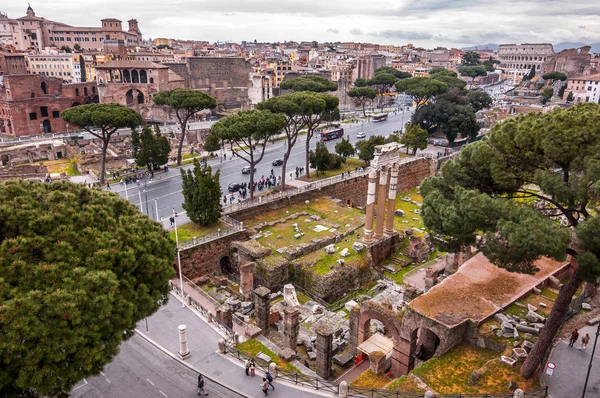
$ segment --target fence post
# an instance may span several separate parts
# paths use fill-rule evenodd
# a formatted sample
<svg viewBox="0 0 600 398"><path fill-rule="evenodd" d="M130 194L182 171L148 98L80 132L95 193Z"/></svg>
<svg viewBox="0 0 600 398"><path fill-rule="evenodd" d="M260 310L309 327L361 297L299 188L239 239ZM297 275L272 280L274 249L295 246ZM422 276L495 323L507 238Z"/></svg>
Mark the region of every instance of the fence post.
<svg viewBox="0 0 600 398"><path fill-rule="evenodd" d="M346 381L342 381L339 385L338 394L340 398L347 398L348 396L348 384Z"/></svg>
<svg viewBox="0 0 600 398"><path fill-rule="evenodd" d="M524 398L524 391L521 389L515 389L513 397L516 398Z"/></svg>
<svg viewBox="0 0 600 398"><path fill-rule="evenodd" d="M268 369L273 378L277 378L278 374L278 370L277 366L275 362L271 362L268 366Z"/></svg>
<svg viewBox="0 0 600 398"><path fill-rule="evenodd" d="M225 340L221 338L221 339L218 340L218 348L220 353L222 354L226 354L226 347Z"/></svg>

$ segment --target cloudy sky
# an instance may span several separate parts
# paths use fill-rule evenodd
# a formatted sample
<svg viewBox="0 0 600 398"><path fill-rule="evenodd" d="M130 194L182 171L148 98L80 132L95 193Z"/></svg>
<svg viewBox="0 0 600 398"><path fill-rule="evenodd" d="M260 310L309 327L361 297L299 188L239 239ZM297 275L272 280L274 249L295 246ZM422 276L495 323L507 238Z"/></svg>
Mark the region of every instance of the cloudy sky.
<svg viewBox="0 0 600 398"><path fill-rule="evenodd" d="M351 41L401 45L410 43L427 47L444 46L462 46L491 43L559 42L572 41L589 43L600 42L600 0L444 0L248 0L77 0L37 1L29 0L37 16L77 26L99 26L99 19L110 17L126 20L136 17L145 39L160 37L217 41L282 41L286 40ZM14 19L25 15L27 0L4 1L0 9Z"/></svg>

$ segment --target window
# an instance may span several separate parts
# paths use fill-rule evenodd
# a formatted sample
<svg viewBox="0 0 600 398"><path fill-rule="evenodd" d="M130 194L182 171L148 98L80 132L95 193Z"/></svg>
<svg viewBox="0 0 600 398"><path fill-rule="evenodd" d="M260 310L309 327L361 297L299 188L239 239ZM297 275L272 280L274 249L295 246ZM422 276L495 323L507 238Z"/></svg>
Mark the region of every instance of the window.
<svg viewBox="0 0 600 398"><path fill-rule="evenodd" d="M78 98L79 94L79 88L75 88L75 94Z"/></svg>
<svg viewBox="0 0 600 398"><path fill-rule="evenodd" d="M96 92L95 86L92 86L92 93L95 94Z"/></svg>
<svg viewBox="0 0 600 398"><path fill-rule="evenodd" d="M48 117L48 107L44 106L43 106L41 107L40 108L40 113L41 117Z"/></svg>
<svg viewBox="0 0 600 398"><path fill-rule="evenodd" d="M60 116L60 112L56 110L52 111L52 117L55 118L59 118Z"/></svg>
<svg viewBox="0 0 600 398"><path fill-rule="evenodd" d="M37 120L37 113L33 112L31 113L29 113L29 120Z"/></svg>

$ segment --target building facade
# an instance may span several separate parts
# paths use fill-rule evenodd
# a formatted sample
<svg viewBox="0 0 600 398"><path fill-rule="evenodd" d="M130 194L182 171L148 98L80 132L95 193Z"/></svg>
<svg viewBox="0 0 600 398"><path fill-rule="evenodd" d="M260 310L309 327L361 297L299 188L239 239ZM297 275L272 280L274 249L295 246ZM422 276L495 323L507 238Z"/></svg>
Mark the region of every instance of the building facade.
<svg viewBox="0 0 600 398"><path fill-rule="evenodd" d="M382 55L369 55L365 56L362 56L357 59L356 66L354 70L353 77L353 81L359 78L368 79L372 79L374 76L374 71L382 67L386 66L386 57Z"/></svg>
<svg viewBox="0 0 600 398"><path fill-rule="evenodd" d="M25 55L21 54L16 54L7 52L0 50L0 80L3 76L10 75L27 74L27 65Z"/></svg>
<svg viewBox="0 0 600 398"><path fill-rule="evenodd" d="M0 134L8 135L16 137L66 131L66 123L60 116L63 110L79 105L98 101L96 82L73 84L65 84L61 79L37 75L9 75L4 77L0 89Z"/></svg>
<svg viewBox="0 0 600 398"><path fill-rule="evenodd" d="M550 57L549 58L542 68L542 73L551 72L555 71L564 73L568 76L580 76L589 75L594 72L591 63L592 55L590 52L591 46L583 46L585 47L578 48L566 49Z"/></svg>
<svg viewBox="0 0 600 398"><path fill-rule="evenodd" d="M588 102L600 103L600 74L593 74L595 75L581 76L576 76L568 79L567 87L564 93L563 99L567 99L569 92L573 94L573 103Z"/></svg>
<svg viewBox="0 0 600 398"><path fill-rule="evenodd" d="M538 75L541 73L543 64L548 60L555 55L552 44L526 44L503 44L499 46L498 59L501 62L498 68L504 70L505 75L512 76L523 76L528 75L533 67Z"/></svg>
<svg viewBox="0 0 600 398"><path fill-rule="evenodd" d="M46 47L59 47L66 46L72 48L77 44L84 50L103 50L105 40L122 40L127 47L139 46L142 42L142 35L136 19L128 20L128 30L124 31L120 20L111 18L101 20L101 27L75 27L59 22L52 21L36 15L29 5L25 16L15 19L5 18L0 20L0 40L7 41L4 25L8 25L10 32L10 45L21 51L36 51L40 52Z"/></svg>

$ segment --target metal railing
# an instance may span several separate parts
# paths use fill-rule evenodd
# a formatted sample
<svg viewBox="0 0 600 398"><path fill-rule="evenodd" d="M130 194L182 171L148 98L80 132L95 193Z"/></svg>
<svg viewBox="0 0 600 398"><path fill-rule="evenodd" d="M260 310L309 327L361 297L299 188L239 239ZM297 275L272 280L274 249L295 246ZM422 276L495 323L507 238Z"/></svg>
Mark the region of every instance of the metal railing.
<svg viewBox="0 0 600 398"><path fill-rule="evenodd" d="M239 221L227 228L221 229L216 232L211 233L194 238L192 240L183 242L179 246L179 250L184 250L192 248L227 236L232 235L241 231L245 229L243 223ZM227 218L231 219L230 217Z"/></svg>
<svg viewBox="0 0 600 398"><path fill-rule="evenodd" d="M422 398L424 394L372 388L359 387L349 386L348 391L348 397L371 398ZM435 394L434 398L514 398L514 393L484 393L482 394ZM524 393L524 397L531 398L546 398L548 395L548 388L544 387L536 390L529 391Z"/></svg>

